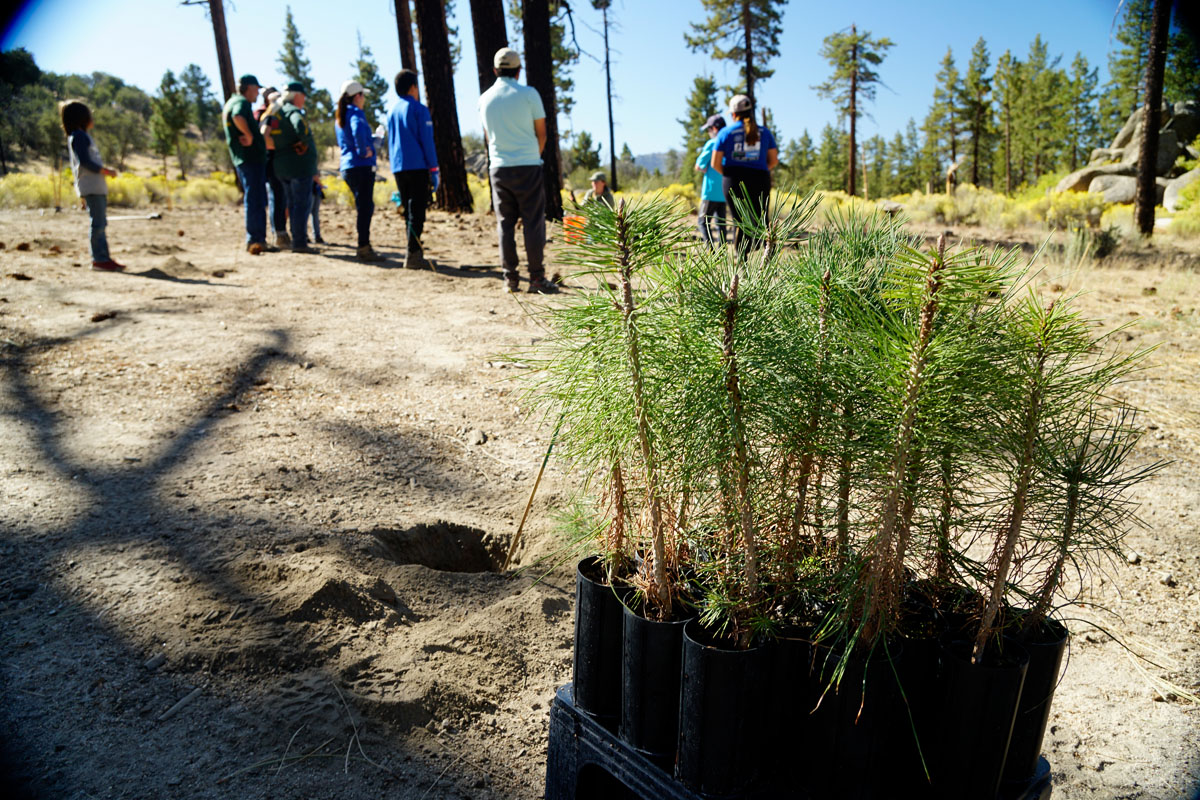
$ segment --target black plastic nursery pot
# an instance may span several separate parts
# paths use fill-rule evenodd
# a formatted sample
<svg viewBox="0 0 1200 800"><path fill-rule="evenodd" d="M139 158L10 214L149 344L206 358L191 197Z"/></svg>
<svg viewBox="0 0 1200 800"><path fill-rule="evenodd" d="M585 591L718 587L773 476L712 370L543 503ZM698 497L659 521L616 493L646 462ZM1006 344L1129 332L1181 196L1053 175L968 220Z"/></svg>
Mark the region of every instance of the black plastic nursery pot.
<svg viewBox="0 0 1200 800"><path fill-rule="evenodd" d="M621 708L622 607L619 590L608 584L603 563L599 557L593 556L579 561L576 574L576 603L573 675L575 706L610 726L617 722Z"/></svg>
<svg viewBox="0 0 1200 800"><path fill-rule="evenodd" d="M928 768L936 727L938 694L940 689L941 641L946 632L946 622L942 614L924 601L911 599L903 603L900 630L903 652L899 673L903 699L910 717L911 729L898 746L897 778L900 785L917 789L929 786L930 778Z"/></svg>
<svg viewBox="0 0 1200 800"><path fill-rule="evenodd" d="M972 641L953 639L942 640L942 685L936 749L933 755L934 786L936 796L947 799L975 798L988 799L996 797L1003 774L1013 727L1029 662L1029 656L1019 644L1008 638L988 647L982 664L971 664Z"/></svg>
<svg viewBox="0 0 1200 800"><path fill-rule="evenodd" d="M623 609L623 639L621 669L620 737L637 751L662 764L669 765L674 759L678 735L682 643L682 630L692 615L676 607L670 621L656 621L644 617L641 604L632 603Z"/></svg>
<svg viewBox="0 0 1200 800"><path fill-rule="evenodd" d="M676 778L686 786L708 797L735 797L756 783L764 761L768 758L764 738L768 720L767 691L771 668L767 648L763 644L740 650L732 640L713 634L695 619L684 627L683 634L678 749L675 767Z"/></svg>
<svg viewBox="0 0 1200 800"><path fill-rule="evenodd" d="M769 651L771 664L767 749L770 759L766 781L771 787L771 796L783 800L809 798L810 792L819 797L833 785L832 762L835 742L832 734L836 718L836 694L831 690L823 697L834 666L830 647L815 643L815 629L811 626L794 626L779 631Z"/></svg>
<svg viewBox="0 0 1200 800"><path fill-rule="evenodd" d="M835 730L829 733L835 737L834 755L831 767L835 782L836 796L842 800L872 800L892 795L897 785L897 762L907 751L897 743L912 741L911 726L897 677L903 672L903 644L897 640L878 644L869 654L851 653L837 689ZM842 654L834 652L834 660Z"/></svg>
<svg viewBox="0 0 1200 800"><path fill-rule="evenodd" d="M1062 659L1069 637L1066 627L1056 620L1046 619L1029 631L1024 631L1016 637L1029 655L1029 663L1014 724L1002 784L1026 784L1036 773L1041 752L1041 746L1049 717L1053 696L1057 686Z"/></svg>

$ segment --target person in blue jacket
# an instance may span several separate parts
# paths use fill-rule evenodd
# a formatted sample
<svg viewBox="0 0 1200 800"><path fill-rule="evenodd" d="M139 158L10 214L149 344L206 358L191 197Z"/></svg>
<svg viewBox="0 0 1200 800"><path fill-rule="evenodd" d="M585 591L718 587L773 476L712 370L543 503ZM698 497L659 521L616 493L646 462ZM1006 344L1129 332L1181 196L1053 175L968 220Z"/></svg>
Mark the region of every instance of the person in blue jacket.
<svg viewBox="0 0 1200 800"><path fill-rule="evenodd" d="M411 269L425 268L430 266L424 257L421 239L431 188L436 191L441 181L433 138L433 126L430 112L419 100L416 72L405 69L396 74L394 86L399 99L389 113L387 123L388 142L391 167L407 221L407 247L404 267Z"/></svg>
<svg viewBox="0 0 1200 800"><path fill-rule="evenodd" d="M364 111L366 100L364 87L356 80L347 80L342 85L335 116L335 127L337 140L340 150L340 167L343 178L355 200L357 236L357 256L361 261L375 262L384 260L371 246L370 229L374 208L373 196L375 177L376 153L372 133Z"/></svg>
<svg viewBox="0 0 1200 800"><path fill-rule="evenodd" d="M727 205L734 227L733 237L735 249L741 255L762 245L760 239L744 232L743 227L765 219L771 186L770 170L779 164L777 145L770 130L757 125L754 116L754 102L747 95L735 95L730 102L730 110L735 122L722 130L717 137L712 159L712 167L722 174ZM744 212L748 212L749 219L742 219ZM739 211L739 203L744 203L744 209Z"/></svg>
<svg viewBox="0 0 1200 800"><path fill-rule="evenodd" d="M712 225L719 230L721 245L726 244L726 204L722 176L712 165L712 156L716 146L716 137L727 124L721 114L714 114L709 117L701 128L709 137L700 151L694 167L695 171L703 172L701 200L699 210L697 227L702 241L707 244L713 244Z"/></svg>

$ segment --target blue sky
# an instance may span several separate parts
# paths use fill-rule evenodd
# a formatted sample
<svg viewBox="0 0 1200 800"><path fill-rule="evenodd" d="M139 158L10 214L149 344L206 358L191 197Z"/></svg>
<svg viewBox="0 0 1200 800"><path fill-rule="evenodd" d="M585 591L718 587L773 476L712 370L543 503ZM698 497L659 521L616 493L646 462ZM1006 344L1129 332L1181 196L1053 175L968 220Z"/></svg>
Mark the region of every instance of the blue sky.
<svg viewBox="0 0 1200 800"><path fill-rule="evenodd" d="M986 39L993 61L1007 48L1022 57L1038 32L1067 66L1078 50L1100 71L1101 84L1107 79L1107 59L1118 0L852 0L834 3L793 0L785 7L779 57L770 64L777 72L757 90L760 102L771 109L782 139L797 137L806 127L815 140L824 123L835 122L833 108L809 87L824 80L829 66L817 55L824 36L852 24L895 42L879 70L887 86L879 89L871 118L860 123L860 136L890 135L903 128L910 116L920 121L928 109L939 64L949 46L964 72L971 48L980 35ZM26 4L3 35L3 49L25 46L43 69L59 72L105 71L153 92L165 70L198 63L219 88L219 77L210 23L203 7L183 7L174 0L43 0ZM736 82L736 68L689 51L682 40L686 24L704 17L700 0L615 0L611 14L618 28L612 32L617 150L627 141L636 154L680 147L685 98L697 74L714 74L720 84ZM383 74L390 77L400 67L393 0L294 0L290 3L318 84L333 92L352 72L350 64L357 56L356 34L372 51ZM278 0L226 0L226 16L235 73L254 72L264 83L283 80L276 72L286 4ZM575 109L559 123L564 130L587 130L608 147L603 65L585 55L573 69ZM457 21L464 56L456 76L456 99L463 132L481 129L475 111L478 94L468 0L457 0ZM583 49L602 59L600 16L586 0L575 0L578 41Z"/></svg>

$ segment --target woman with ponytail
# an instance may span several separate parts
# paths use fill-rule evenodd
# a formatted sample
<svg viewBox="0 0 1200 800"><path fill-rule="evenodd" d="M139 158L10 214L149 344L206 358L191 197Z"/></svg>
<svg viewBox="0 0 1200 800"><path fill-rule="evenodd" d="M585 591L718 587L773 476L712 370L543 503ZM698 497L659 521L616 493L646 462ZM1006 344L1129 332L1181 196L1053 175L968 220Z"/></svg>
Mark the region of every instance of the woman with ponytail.
<svg viewBox="0 0 1200 800"><path fill-rule="evenodd" d="M722 174L727 207L734 224L734 245L740 255L760 246L760 241L742 231L742 225L750 225L765 218L771 185L770 170L779 164L777 145L771 131L756 124L753 101L745 95L737 95L730 100L730 111L735 123L721 130L717 137L712 159L712 167Z"/></svg>
<svg viewBox="0 0 1200 800"><path fill-rule="evenodd" d="M341 154L340 167L343 177L355 200L357 216L357 257L363 261L375 262L385 260L373 250L370 241L370 229L374 206L373 198L376 158L373 136L364 111L366 100L364 87L356 80L348 80L342 84L341 90L335 113L335 131Z"/></svg>

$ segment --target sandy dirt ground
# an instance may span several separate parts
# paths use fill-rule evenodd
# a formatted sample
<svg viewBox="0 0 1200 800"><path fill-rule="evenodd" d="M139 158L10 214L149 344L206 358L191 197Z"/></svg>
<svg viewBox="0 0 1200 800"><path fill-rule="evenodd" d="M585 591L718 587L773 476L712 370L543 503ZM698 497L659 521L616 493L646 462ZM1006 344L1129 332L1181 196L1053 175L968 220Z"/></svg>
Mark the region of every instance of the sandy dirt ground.
<svg viewBox="0 0 1200 800"><path fill-rule="evenodd" d="M352 211L324 208L322 255L242 253L238 208L168 211L161 220L113 220L108 236L125 275L90 271L84 213L0 212L0 636L0 771L12 797L83 798L539 798L543 791L549 702L571 671L573 577L554 520L576 482L551 462L510 571L501 571L551 432L519 405L518 366L497 357L532 344L541 334L534 312L555 299L502 293L490 218L433 214L425 237L436 273L354 261ZM1143 250L1113 264L1072 269L1049 263L1041 279L1054 292L1086 291L1083 306L1107 325L1138 323L1119 337L1129 347L1159 343L1147 372L1121 390L1145 409L1151 427L1138 458L1173 461L1159 480L1139 491L1148 527L1129 534L1127 557L1090 585L1086 607L1072 611L1070 665L1056 698L1046 746L1058 798L1190 798L1200 778L1200 710L1185 695L1200 693L1200 479L1200 259L1186 253ZM404 228L392 209L379 209L373 230L376 248L399 258Z"/></svg>

